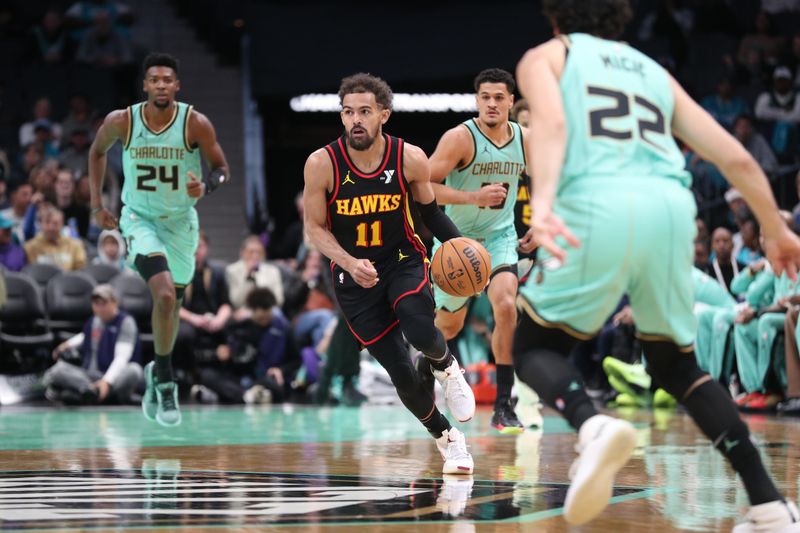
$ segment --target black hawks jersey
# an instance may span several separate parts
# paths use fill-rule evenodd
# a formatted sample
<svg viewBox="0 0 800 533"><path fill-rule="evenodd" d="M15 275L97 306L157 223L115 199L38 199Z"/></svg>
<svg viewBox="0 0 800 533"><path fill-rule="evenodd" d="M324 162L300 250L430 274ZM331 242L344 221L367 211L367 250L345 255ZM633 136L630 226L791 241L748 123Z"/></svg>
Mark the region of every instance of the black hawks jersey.
<svg viewBox="0 0 800 533"><path fill-rule="evenodd" d="M531 215L530 196L531 186L530 179L525 171L519 175L519 183L516 202L514 210L515 216L515 225L518 237L521 238L525 235L530 227Z"/></svg>
<svg viewBox="0 0 800 533"><path fill-rule="evenodd" d="M331 159L334 170L334 188L328 195L328 228L343 248L356 259L367 259L379 265L396 262L415 255L423 259L427 256L426 249L415 232L410 210L411 196L408 184L403 173L403 152L404 140L383 134L386 144L384 157L378 169L368 174L357 168L349 158L343 136L325 147Z"/></svg>

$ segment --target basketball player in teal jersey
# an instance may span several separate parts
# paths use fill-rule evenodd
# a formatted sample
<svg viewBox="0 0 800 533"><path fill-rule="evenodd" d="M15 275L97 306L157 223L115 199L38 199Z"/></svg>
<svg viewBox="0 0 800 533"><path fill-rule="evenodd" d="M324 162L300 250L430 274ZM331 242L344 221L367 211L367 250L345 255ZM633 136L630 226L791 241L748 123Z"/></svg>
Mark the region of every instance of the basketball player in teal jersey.
<svg viewBox="0 0 800 533"><path fill-rule="evenodd" d="M180 89L177 60L168 54L151 54L145 59L143 88L148 101L109 113L98 131L90 150L89 163L92 214L103 229L117 228L115 217L102 204L101 190L106 169L106 153L116 141L124 142L123 157L124 183L122 193L123 206L119 227L128 245L128 261L148 283L153 299L152 325L154 337L155 360L145 367L146 389L142 404L145 416L165 426L175 426L181 422L177 387L172 374L171 356L179 323L178 315L185 287L193 278L199 227L195 205L197 200L229 180L229 169L211 122L187 104L175 101L175 95ZM205 158L212 171L202 180L201 156Z"/></svg>
<svg viewBox="0 0 800 533"><path fill-rule="evenodd" d="M510 73L500 69L487 69L478 74L474 83L479 115L449 130L444 134L431 158L431 181L439 204L445 205L445 211L464 235L482 243L491 256L492 272L488 292L495 323L491 344L496 363L497 393L491 425L502 433L520 433L524 428L510 404L510 397L514 379L511 350L517 317L515 302L518 284L517 279L518 243L515 225L514 209L520 175L525 169L523 130L518 124L509 122L509 113L513 104L514 80ZM436 325L449 341L463 329L469 298L450 296L436 286L434 292L437 307ZM435 241L434 252L441 243Z"/></svg>
<svg viewBox="0 0 800 533"><path fill-rule="evenodd" d="M747 151L695 102L656 62L625 44L615 41L632 15L628 0L544 0L544 12L553 24L556 37L528 52L518 64L518 82L531 110L528 150L533 179L532 226L534 239L539 245L539 266L521 289L520 305L524 312L513 343L517 376L530 385L578 431L579 458L573 467L563 515L568 522L581 525L601 512L611 496L615 473L626 463L636 446L636 430L627 422L596 413L576 371L565 358L577 339L595 336L623 294L628 293L651 375L681 403L742 479L751 504L746 523L735 527L734 532L800 532L800 516L795 504L784 499L768 475L747 430L727 392L697 366L693 349L695 330L691 276L696 207L689 187L691 180L673 134L719 168L742 194L760 221L765 237L764 249L775 270L795 278L800 257L800 241L782 221L764 173Z"/></svg>

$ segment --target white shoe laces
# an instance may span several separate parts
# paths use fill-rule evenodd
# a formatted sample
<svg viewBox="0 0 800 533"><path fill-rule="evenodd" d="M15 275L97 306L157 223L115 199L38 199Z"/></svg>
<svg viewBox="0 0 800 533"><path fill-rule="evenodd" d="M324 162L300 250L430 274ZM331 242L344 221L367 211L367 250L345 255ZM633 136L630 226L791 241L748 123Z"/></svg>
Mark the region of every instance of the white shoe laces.
<svg viewBox="0 0 800 533"><path fill-rule="evenodd" d="M446 380L448 384L445 391L446 398L456 400L467 399L468 395L465 390L466 381L463 378L464 369L459 368L457 372L449 373L448 371Z"/></svg>

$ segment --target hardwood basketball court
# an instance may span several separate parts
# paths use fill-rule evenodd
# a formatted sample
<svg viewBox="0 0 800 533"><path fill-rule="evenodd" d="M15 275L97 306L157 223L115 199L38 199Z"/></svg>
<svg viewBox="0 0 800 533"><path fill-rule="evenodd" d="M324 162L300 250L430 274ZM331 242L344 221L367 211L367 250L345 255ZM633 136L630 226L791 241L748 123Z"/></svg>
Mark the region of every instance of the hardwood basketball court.
<svg viewBox="0 0 800 533"><path fill-rule="evenodd" d="M281 406L251 408L183 406L183 425L172 430L147 422L138 408L101 409L3 408L0 417L0 529L28 531L194 531L433 532L467 533L471 532L562 531L611 532L728 531L748 508L745 493L722 457L708 443L685 414L673 412L616 413L630 418L639 430L640 447L630 464L621 472L613 501L598 519L580 528L569 528L561 516L575 436L558 416L546 416L544 430L527 432L519 436L502 436L489 429L490 410L479 410L475 419L463 425L476 465L474 476L441 479L441 460L432 440L403 407L326 408ZM797 500L800 420L752 416L747 419L761 450L782 491Z"/></svg>

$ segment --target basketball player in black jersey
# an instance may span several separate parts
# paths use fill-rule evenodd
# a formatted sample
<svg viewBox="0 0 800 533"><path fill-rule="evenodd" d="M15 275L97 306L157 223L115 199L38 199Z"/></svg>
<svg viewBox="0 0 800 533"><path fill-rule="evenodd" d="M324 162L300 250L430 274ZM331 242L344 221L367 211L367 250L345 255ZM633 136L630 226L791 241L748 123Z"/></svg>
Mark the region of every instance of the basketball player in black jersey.
<svg viewBox="0 0 800 533"><path fill-rule="evenodd" d="M434 325L434 304L429 282L425 248L415 233L410 214L411 205L414 201L428 228L443 242L461 235L437 204L429 181L430 171L427 157L421 149L381 132L392 111L392 91L384 81L368 74L360 73L344 79L339 90L344 136L311 154L305 165L305 227L310 243L331 259L332 279L337 301L353 334L388 372L403 403L431 433L444 460L443 473L473 473L473 460L466 448L464 435L438 411L431 396L423 387L403 341L403 336L430 360L433 373L443 386L448 410L461 422L471 419L475 410L474 397L455 359L449 352L443 336Z"/></svg>

